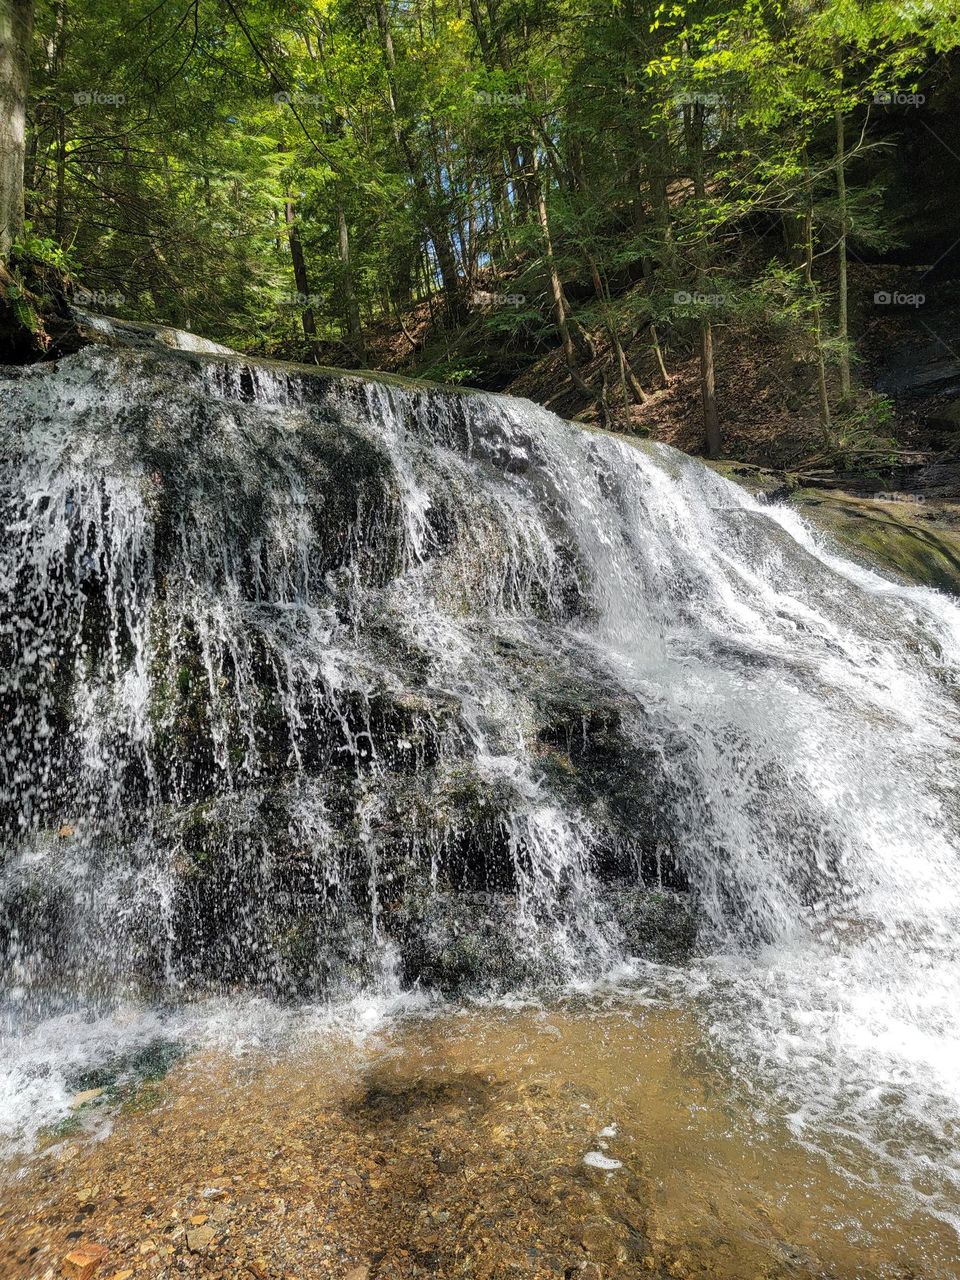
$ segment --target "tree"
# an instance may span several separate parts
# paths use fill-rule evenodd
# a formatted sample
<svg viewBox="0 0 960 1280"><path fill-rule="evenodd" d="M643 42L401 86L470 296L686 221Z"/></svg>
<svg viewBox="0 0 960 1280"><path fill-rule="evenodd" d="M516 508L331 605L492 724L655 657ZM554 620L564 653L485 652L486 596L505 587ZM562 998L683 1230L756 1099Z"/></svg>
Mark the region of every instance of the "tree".
<svg viewBox="0 0 960 1280"><path fill-rule="evenodd" d="M32 36L34 20L34 0L0 0L0 261L5 262L9 257L12 245L23 229L24 217L24 168L26 153L26 131Z"/></svg>
<svg viewBox="0 0 960 1280"><path fill-rule="evenodd" d="M393 332L414 366L439 376L487 381L553 349L565 394L585 399L602 422L633 425L654 387L669 385L667 362L698 366L703 450L720 452L730 354L750 324L772 323L801 361L826 440L856 401L850 263L888 235L877 190L875 90L903 85L960 41L958 0L928 6L865 0L625 0L607 7L571 0L213 0L36 0L30 97L26 100L30 4L3 0L3 183L5 255L26 213L32 239L78 263L75 282L129 314L197 328L229 344L274 355L357 365L375 361L384 332ZM514 301L477 307L474 294ZM777 312L758 316L759 298Z"/></svg>

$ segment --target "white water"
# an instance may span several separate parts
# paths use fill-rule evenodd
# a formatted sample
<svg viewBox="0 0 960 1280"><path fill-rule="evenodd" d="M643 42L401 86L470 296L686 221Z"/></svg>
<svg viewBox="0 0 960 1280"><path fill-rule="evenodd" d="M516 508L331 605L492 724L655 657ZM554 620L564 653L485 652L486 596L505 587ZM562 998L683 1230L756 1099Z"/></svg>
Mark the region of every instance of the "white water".
<svg viewBox="0 0 960 1280"><path fill-rule="evenodd" d="M395 388L351 378L319 382L217 357L91 351L0 385L0 434L4 447L0 705L9 711L2 782L7 1013L0 1125L23 1140L64 1110L73 1075L105 1049L167 1036L187 1043L258 1043L272 1026L342 1008L363 1027L404 1004L436 939L438 903L479 881L509 900L481 959L495 989L600 988L626 964L644 995L692 1002L747 1087L786 1113L797 1136L842 1158L847 1144L866 1150L942 1217L960 1192L954 1136L960 1119L960 867L957 804L959 609L941 594L898 586L836 556L792 513L766 507L676 451L585 433L522 401ZM634 968L605 881L657 877L689 882L702 923L702 957L681 970ZM241 992L251 988L300 999L300 1015Z"/></svg>

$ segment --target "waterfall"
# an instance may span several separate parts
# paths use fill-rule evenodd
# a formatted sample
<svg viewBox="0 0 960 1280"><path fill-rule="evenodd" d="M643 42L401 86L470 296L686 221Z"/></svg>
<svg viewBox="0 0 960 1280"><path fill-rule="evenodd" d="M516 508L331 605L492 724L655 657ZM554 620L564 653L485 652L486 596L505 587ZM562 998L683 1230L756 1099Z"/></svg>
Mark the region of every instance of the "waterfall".
<svg viewBox="0 0 960 1280"><path fill-rule="evenodd" d="M504 992L596 982L627 962L684 960L719 1002L728 993L740 1039L765 1060L788 1054L792 1036L819 1035L840 1080L859 1050L884 1060L892 1088L923 1079L938 1097L960 1102L955 1063L960 1031L948 997L960 972L957 780L960 611L936 592L894 584L838 556L789 511L768 506L672 448L583 430L519 399L253 363L198 343L189 352L148 340L90 346L55 363L6 372L0 383L2 545L0 549L0 940L6 1019L21 1028L134 998L152 1005L248 990L286 999L344 1001L367 989Z"/></svg>

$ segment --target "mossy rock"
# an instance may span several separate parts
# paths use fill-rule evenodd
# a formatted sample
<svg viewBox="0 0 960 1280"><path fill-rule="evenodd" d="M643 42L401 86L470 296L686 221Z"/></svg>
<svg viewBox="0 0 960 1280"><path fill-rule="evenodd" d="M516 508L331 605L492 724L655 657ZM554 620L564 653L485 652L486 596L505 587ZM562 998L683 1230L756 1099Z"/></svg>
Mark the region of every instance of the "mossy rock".
<svg viewBox="0 0 960 1280"><path fill-rule="evenodd" d="M802 486L794 474L737 462L710 462L710 467L763 501L786 502L818 528L835 539L839 551L861 565L913 585L925 586L960 595L960 505L925 500L923 495L870 498L844 492Z"/></svg>
<svg viewBox="0 0 960 1280"><path fill-rule="evenodd" d="M697 947L700 924L695 902L689 894L662 889L649 889L634 884L608 888L607 900L620 928L625 950L632 956L662 963L679 965L689 962Z"/></svg>
<svg viewBox="0 0 960 1280"><path fill-rule="evenodd" d="M179 1042L157 1038L142 1046L125 1053L119 1053L111 1056L96 1066L73 1074L68 1081L69 1087L77 1091L101 1088L111 1096L120 1091L160 1082L186 1051Z"/></svg>
<svg viewBox="0 0 960 1280"><path fill-rule="evenodd" d="M939 589L952 594L960 594L960 509L945 505L906 501L866 499L839 493L826 494L813 490L799 490L792 499L792 504L806 517L837 539L856 561L911 583Z"/></svg>
<svg viewBox="0 0 960 1280"><path fill-rule="evenodd" d="M392 923L404 982L410 985L418 984L453 998L508 992L522 988L547 985L561 977L562 969L558 957L551 955L549 944L526 949L517 930L517 901L511 894L453 891L434 891L423 885L409 890Z"/></svg>

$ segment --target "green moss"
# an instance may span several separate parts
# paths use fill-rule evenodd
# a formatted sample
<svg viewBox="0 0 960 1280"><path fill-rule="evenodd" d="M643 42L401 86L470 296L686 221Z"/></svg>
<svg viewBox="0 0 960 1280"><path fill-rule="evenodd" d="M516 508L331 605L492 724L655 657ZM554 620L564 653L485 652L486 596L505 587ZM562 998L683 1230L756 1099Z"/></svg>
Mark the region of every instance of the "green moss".
<svg viewBox="0 0 960 1280"><path fill-rule="evenodd" d="M835 537L857 561L910 582L960 595L960 528L950 527L951 512L944 508L908 502L863 499L844 494L824 494L818 491L799 490L792 503L814 523Z"/></svg>
<svg viewBox="0 0 960 1280"><path fill-rule="evenodd" d="M124 1099L121 1110L125 1114L137 1114L146 1112L154 1109L161 1104L165 1096L165 1090L162 1084L155 1081L149 1081L136 1088Z"/></svg>
<svg viewBox="0 0 960 1280"><path fill-rule="evenodd" d="M862 565L910 583L960 594L960 508L954 504L911 500L860 497L836 490L803 487L795 475L738 462L712 462L711 468L755 495L787 502L837 542L840 550Z"/></svg>
<svg viewBox="0 0 960 1280"><path fill-rule="evenodd" d="M680 894L658 889L647 889L641 886L628 886L608 891L608 897L622 931L624 945L630 954L663 963L683 964L688 962L696 949L699 925L695 904L687 894Z"/></svg>
<svg viewBox="0 0 960 1280"><path fill-rule="evenodd" d="M182 1055L184 1051L181 1045L175 1042L157 1039L128 1054L118 1055L95 1067L71 1077L70 1086L79 1092L95 1088L104 1088L107 1099L128 1095L131 1088L136 1090L143 1084L160 1081Z"/></svg>
<svg viewBox="0 0 960 1280"><path fill-rule="evenodd" d="M55 1124L42 1129L38 1135L36 1149L42 1151L60 1143L78 1134L83 1129L83 1123L79 1114L73 1113L64 1117Z"/></svg>

